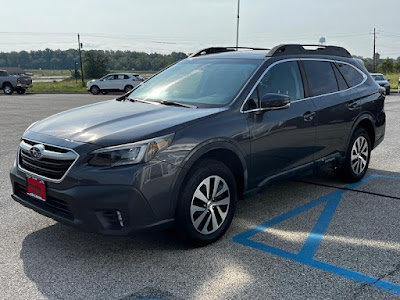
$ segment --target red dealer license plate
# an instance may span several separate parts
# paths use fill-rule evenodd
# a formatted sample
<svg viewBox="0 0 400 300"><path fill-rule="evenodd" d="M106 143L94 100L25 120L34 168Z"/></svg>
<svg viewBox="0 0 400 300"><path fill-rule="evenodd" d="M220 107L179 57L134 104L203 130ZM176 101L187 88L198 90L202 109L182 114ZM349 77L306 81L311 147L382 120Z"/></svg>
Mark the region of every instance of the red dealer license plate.
<svg viewBox="0 0 400 300"><path fill-rule="evenodd" d="M41 180L26 176L27 186L27 195L43 201L46 201L46 191L45 182Z"/></svg>

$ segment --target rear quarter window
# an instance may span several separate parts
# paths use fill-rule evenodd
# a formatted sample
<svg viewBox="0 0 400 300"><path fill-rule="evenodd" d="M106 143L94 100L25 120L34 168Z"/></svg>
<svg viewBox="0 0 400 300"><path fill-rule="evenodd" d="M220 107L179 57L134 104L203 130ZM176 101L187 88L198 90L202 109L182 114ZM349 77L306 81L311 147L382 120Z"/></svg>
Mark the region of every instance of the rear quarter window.
<svg viewBox="0 0 400 300"><path fill-rule="evenodd" d="M360 74L361 73L351 66L346 64L338 63L337 65L340 72L344 77L349 86L351 87L355 86L359 84L363 81L363 76Z"/></svg>

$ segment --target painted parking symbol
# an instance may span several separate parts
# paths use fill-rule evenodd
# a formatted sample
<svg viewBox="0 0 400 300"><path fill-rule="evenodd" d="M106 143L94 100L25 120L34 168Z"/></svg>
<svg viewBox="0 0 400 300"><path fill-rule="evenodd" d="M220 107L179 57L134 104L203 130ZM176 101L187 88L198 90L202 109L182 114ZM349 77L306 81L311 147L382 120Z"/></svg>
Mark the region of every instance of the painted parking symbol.
<svg viewBox="0 0 400 300"><path fill-rule="evenodd" d="M347 186L345 190L337 190L327 195L300 206L297 208L283 214L257 226L233 237L234 242L263 251L312 267L344 277L360 283L367 284L376 288L381 289L394 294L400 295L400 285L348 269L337 266L314 259L314 257L320 245L339 204L344 194L358 186L377 178L383 178L395 180L400 180L400 177L377 175L372 175L360 181ZM252 240L253 236L270 228L280 223L292 218L321 204L326 204L322 212L300 251L297 253L278 248L264 243Z"/></svg>

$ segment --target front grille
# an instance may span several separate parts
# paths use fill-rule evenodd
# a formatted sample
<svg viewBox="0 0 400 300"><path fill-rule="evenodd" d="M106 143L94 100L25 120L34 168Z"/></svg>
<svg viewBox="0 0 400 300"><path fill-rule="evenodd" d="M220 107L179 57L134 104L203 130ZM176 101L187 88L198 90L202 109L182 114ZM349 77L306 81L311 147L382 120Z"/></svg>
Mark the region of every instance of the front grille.
<svg viewBox="0 0 400 300"><path fill-rule="evenodd" d="M48 196L46 197L46 201L42 201L27 195L27 191L26 186L16 183L15 186L15 194L22 198L26 201L31 203L38 207L67 219L72 220L74 219L73 215L67 203L63 200Z"/></svg>
<svg viewBox="0 0 400 300"><path fill-rule="evenodd" d="M48 145L44 145L44 150L45 156L39 159L36 159L31 156L29 149L38 143L27 140L23 140L20 145L19 156L19 166L23 169L32 173L40 176L45 178L57 181L61 180L77 158L77 155L70 150Z"/></svg>

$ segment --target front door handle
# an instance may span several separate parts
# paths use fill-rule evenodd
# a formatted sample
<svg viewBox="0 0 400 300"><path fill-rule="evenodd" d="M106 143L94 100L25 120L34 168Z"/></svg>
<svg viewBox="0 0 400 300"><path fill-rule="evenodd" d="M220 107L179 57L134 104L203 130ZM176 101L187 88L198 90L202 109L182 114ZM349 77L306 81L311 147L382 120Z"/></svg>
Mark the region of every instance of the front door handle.
<svg viewBox="0 0 400 300"><path fill-rule="evenodd" d="M347 106L349 110L353 110L357 108L359 106L358 101L359 100L352 100L348 102L347 105Z"/></svg>
<svg viewBox="0 0 400 300"><path fill-rule="evenodd" d="M314 112L309 111L307 112L303 115L304 121L312 121L316 113Z"/></svg>

